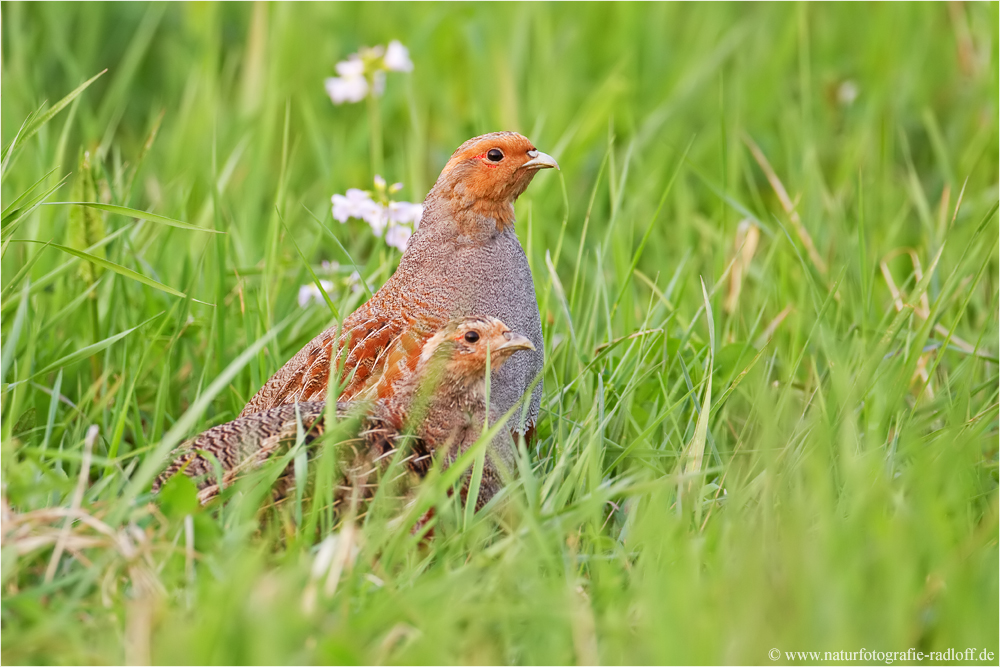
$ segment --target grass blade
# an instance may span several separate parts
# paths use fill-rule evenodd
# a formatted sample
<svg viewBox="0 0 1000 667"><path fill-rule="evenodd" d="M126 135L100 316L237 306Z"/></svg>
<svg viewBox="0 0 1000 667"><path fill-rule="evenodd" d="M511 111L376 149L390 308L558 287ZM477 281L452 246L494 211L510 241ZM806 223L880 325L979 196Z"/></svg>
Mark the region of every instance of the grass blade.
<svg viewBox="0 0 1000 667"><path fill-rule="evenodd" d="M148 286L178 297L186 298L185 294L137 272L115 263L80 250L48 242L43 244L91 262L101 267L142 283ZM29 243L42 243L44 242L27 239L15 239L16 242Z"/></svg>
<svg viewBox="0 0 1000 667"><path fill-rule="evenodd" d="M41 251L33 255L3 289L2 293L0 293L0 301L6 301L7 297L20 282L23 277L28 273L41 255ZM45 246L51 245L48 241Z"/></svg>
<svg viewBox="0 0 1000 667"><path fill-rule="evenodd" d="M80 349L65 356L51 363L44 368L34 373L31 377L36 377L45 374L58 368L62 368L89 357L97 353L102 351L123 338L162 315L164 311L131 328Z"/></svg>
<svg viewBox="0 0 1000 667"><path fill-rule="evenodd" d="M338 321L342 319L338 310L324 288L320 280L312 268L312 267L302 252L290 231L285 224L283 218L276 209L278 215L282 225L288 233L288 237L292 242L300 258L312 277L313 281L331 312Z"/></svg>
<svg viewBox="0 0 1000 667"><path fill-rule="evenodd" d="M108 70L104 69L83 83L59 101L47 111L43 113L34 120L23 135L15 138L18 142L22 144L28 140L43 126L69 104L88 87ZM6 167L9 156L15 146L13 141L4 150L3 155L4 169Z"/></svg>
<svg viewBox="0 0 1000 667"><path fill-rule="evenodd" d="M68 174L43 193L32 200L27 206L10 211L2 220L2 235L4 239L8 239L16 231L19 226L20 221L26 218L31 213L49 196L63 185L68 177Z"/></svg>
<svg viewBox="0 0 1000 667"><path fill-rule="evenodd" d="M181 229L218 234L224 234L224 231L208 228L200 227L190 223L184 222L153 213L116 205L93 202L48 202L44 205L59 206L84 206L111 213L140 219Z"/></svg>
<svg viewBox="0 0 1000 667"><path fill-rule="evenodd" d="M2 226L6 226L6 221L10 213L36 189L40 185L52 174L59 168L54 166L52 169L26 189L13 201L3 208L2 217L4 221Z"/></svg>
<svg viewBox="0 0 1000 667"><path fill-rule="evenodd" d="M0 382L6 382L7 373L11 365L12 365L20 335L22 329L27 315L28 303L28 294L30 287L30 280L25 283L25 285L22 291L22 298L17 310L12 328L8 335L4 337L2 352L0 355Z"/></svg>
<svg viewBox="0 0 1000 667"><path fill-rule="evenodd" d="M612 307L611 314L614 315L631 281L633 275L661 211L680 171L694 142L693 137L689 142L680 158L662 195L640 243L634 254L629 270L626 274L620 291Z"/></svg>

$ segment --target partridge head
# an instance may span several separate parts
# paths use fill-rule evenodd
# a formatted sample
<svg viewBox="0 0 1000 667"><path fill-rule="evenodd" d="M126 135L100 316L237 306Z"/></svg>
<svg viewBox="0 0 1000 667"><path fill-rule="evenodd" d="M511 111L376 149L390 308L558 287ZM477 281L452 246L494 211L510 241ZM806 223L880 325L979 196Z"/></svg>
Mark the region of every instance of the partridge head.
<svg viewBox="0 0 1000 667"><path fill-rule="evenodd" d="M554 158L538 150L525 136L512 132L498 132L471 139L458 148L443 169L428 198L443 199L447 201L461 231L475 231L476 224L482 221L492 221L498 230L514 225L513 203L526 189L539 170L549 168L559 168Z"/></svg>
<svg viewBox="0 0 1000 667"><path fill-rule="evenodd" d="M490 371L498 370L514 352L521 350L535 350L534 346L528 338L512 331L502 322L496 318L480 316L470 316L453 322L430 338L424 345L416 371L408 384L415 389L422 388L438 392L443 396L452 396L464 403L483 401L488 363Z"/></svg>

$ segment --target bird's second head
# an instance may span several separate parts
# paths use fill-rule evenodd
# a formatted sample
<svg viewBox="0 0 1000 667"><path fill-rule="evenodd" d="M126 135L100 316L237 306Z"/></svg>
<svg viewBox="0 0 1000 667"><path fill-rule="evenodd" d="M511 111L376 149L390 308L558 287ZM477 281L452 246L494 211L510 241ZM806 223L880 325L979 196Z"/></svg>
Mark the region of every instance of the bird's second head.
<svg viewBox="0 0 1000 667"><path fill-rule="evenodd" d="M440 382L471 389L473 385L484 382L488 353L491 370L497 370L516 352L523 350L535 350L534 346L528 338L512 331L501 320L491 317L471 316L454 320L425 342L421 355L420 365L439 367L441 373Z"/></svg>
<svg viewBox="0 0 1000 667"><path fill-rule="evenodd" d="M559 168L554 158L540 151L525 137L515 132L496 132L476 137L465 142L456 150L442 171L428 199L444 198L451 206L452 212L461 222L466 218L465 222L493 223L498 231L514 224L513 202L528 186L539 169Z"/></svg>

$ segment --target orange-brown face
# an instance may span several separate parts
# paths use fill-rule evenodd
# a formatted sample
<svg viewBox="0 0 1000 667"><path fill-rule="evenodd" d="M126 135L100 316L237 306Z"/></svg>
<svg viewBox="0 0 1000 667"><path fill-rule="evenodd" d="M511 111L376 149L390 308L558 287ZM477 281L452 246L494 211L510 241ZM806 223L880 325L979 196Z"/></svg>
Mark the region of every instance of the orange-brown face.
<svg viewBox="0 0 1000 667"><path fill-rule="evenodd" d="M513 332L498 318L471 316L452 322L424 345L423 357L437 356L443 361L446 374L454 379L462 378L471 381L483 380L485 372L488 348L491 368L495 371L517 350L535 349L529 338Z"/></svg>
<svg viewBox="0 0 1000 667"><path fill-rule="evenodd" d="M512 203L527 187L538 170L548 168L558 168L556 161L550 156L537 150L527 138L515 132L496 132L468 140L455 152L443 170L435 188L439 188L463 207L495 219L499 228L513 223Z"/></svg>

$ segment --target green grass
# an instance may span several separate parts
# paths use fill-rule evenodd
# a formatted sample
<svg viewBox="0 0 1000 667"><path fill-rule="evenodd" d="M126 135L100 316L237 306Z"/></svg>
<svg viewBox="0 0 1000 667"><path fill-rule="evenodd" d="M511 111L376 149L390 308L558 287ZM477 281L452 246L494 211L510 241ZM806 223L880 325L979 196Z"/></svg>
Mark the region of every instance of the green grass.
<svg viewBox="0 0 1000 667"><path fill-rule="evenodd" d="M4 663L772 663L767 654L797 651L985 649L998 656L998 4L728 5L17 4L2 5L2 370L2 646ZM470 515L449 500L446 474L423 485L418 503L439 506L435 537L422 545L392 520L401 509L382 497L362 519L341 522L327 509L336 436L308 461L299 448L286 454L318 477L314 491L270 508L266 486L274 465L229 493L229 502L200 510L182 484L153 499L148 486L176 442L234 416L269 375L334 318L327 305L298 308L296 290L315 276L335 280L331 305L347 314L366 297L346 285L354 261L373 290L387 278L399 257L360 222L335 223L329 196L372 183L373 159L408 200L421 201L451 151L469 136L498 129L518 129L559 160L563 171L541 173L517 204L517 230L532 266L546 337L545 394L539 436L503 509ZM322 82L351 51L397 38L412 50L413 74L391 73L377 106L330 104ZM150 212L146 217L47 202L93 201ZM331 576L317 566L338 534ZM57 102L107 67L107 71L60 109ZM384 152L371 151L372 129L380 134Z"/></svg>

